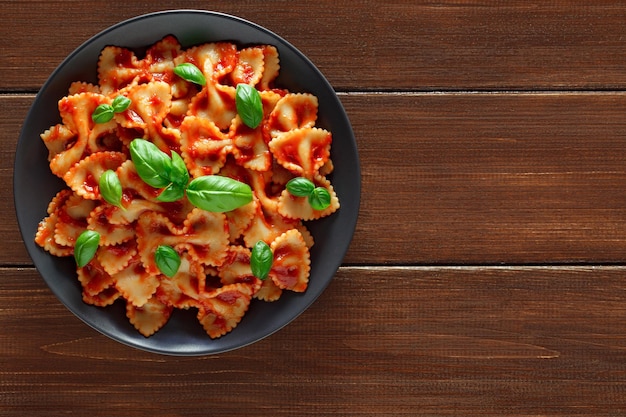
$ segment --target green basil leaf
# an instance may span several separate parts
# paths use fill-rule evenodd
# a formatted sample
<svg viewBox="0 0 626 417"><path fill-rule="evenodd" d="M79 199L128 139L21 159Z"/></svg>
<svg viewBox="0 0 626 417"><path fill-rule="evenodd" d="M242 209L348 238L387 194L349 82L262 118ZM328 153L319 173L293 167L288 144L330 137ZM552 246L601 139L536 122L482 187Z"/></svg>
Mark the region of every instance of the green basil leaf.
<svg viewBox="0 0 626 417"><path fill-rule="evenodd" d="M114 111L112 106L108 104L100 104L95 109L91 116L94 123L106 123L113 119Z"/></svg>
<svg viewBox="0 0 626 417"><path fill-rule="evenodd" d="M170 177L170 173L172 169L172 161L168 155L162 151L153 143L143 139L134 139L131 143L129 147L131 158L134 164L138 174L145 183L155 188L162 188L168 186L171 182Z"/></svg>
<svg viewBox="0 0 626 417"><path fill-rule="evenodd" d="M308 200L311 207L316 210L323 210L327 208L330 204L331 198L330 194L326 188L320 187L316 187L313 191L308 197Z"/></svg>
<svg viewBox="0 0 626 417"><path fill-rule="evenodd" d="M104 200L113 205L118 207L123 208L121 204L122 192L122 186L120 181L116 173L112 170L107 170L100 176L99 183L99 187L100 193L104 199Z"/></svg>
<svg viewBox="0 0 626 417"><path fill-rule="evenodd" d="M298 177L290 180L286 183L286 188L291 195L298 197L308 197L313 191L315 187L314 183L308 179L302 177Z"/></svg>
<svg viewBox="0 0 626 417"><path fill-rule="evenodd" d="M273 253L269 245L260 239L253 247L251 253L250 264L253 275L262 280L266 279L271 269L273 262Z"/></svg>
<svg viewBox="0 0 626 417"><path fill-rule="evenodd" d="M177 273L181 263L180 255L170 246L160 245L156 250L154 255L156 264L160 271L165 275L171 278Z"/></svg>
<svg viewBox="0 0 626 417"><path fill-rule="evenodd" d="M112 103L112 108L115 113L120 113L124 111L129 107L131 103L131 99L128 98L124 96L120 95L115 98Z"/></svg>
<svg viewBox="0 0 626 417"><path fill-rule="evenodd" d="M180 155L174 151L172 151L171 159L172 161L172 167L169 178L171 182L177 185L184 190L188 183L190 177L186 165L184 161Z"/></svg>
<svg viewBox="0 0 626 417"><path fill-rule="evenodd" d="M239 83L236 88L236 94L235 101L237 112L245 125L253 129L259 125L263 117L263 107L261 98L259 92L253 87L247 84Z"/></svg>
<svg viewBox="0 0 626 417"><path fill-rule="evenodd" d="M185 186L174 183L171 183L158 195L157 200L164 202L173 202L178 200L185 196Z"/></svg>
<svg viewBox="0 0 626 417"><path fill-rule="evenodd" d="M251 189L249 185L227 177L216 175L209 175L196 178L189 183L186 190L187 196L190 202L197 207L210 212L228 212L251 202L253 197Z"/></svg>
<svg viewBox="0 0 626 417"><path fill-rule="evenodd" d="M183 63L176 66L173 71L174 73L185 80L202 86L206 85L206 79L204 75L200 69L193 64L189 63Z"/></svg>
<svg viewBox="0 0 626 417"><path fill-rule="evenodd" d="M86 230L76 239L74 250L74 257L78 267L83 267L89 263L93 258L98 248L100 240L100 235L98 232L90 230Z"/></svg>

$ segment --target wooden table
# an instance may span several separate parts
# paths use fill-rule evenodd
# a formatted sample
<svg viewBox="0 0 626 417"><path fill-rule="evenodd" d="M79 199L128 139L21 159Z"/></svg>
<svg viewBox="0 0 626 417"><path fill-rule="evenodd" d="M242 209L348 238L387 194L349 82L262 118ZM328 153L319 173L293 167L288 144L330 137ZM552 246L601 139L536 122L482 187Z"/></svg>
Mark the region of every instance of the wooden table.
<svg viewBox="0 0 626 417"><path fill-rule="evenodd" d="M3 41L0 68L1 193L0 254L0 416L9 416L313 416L624 416L626 407L626 2L604 0L584 1L315 1L92 1L0 1ZM38 89L64 57L91 36L117 22L143 13L172 8L208 8L249 19L281 35L305 53L335 86L353 124L362 163L362 204L357 230L343 265L323 295L298 319L271 337L239 350L206 357L171 357L143 352L112 341L81 322L56 299L31 264L18 231L12 200L12 163L21 125Z"/></svg>

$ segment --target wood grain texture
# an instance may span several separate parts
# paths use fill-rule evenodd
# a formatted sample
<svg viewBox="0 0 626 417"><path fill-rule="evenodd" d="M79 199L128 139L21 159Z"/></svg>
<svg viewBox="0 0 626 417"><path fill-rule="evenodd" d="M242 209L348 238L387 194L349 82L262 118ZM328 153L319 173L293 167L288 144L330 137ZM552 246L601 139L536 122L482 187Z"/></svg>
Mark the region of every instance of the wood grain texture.
<svg viewBox="0 0 626 417"><path fill-rule="evenodd" d="M345 97L344 102L354 125L363 166L363 200L360 223L349 260L367 259L371 262L472 263L612 262L623 259L624 215L624 181L625 97L621 93L603 94L540 94L436 94L364 95Z"/></svg>
<svg viewBox="0 0 626 417"><path fill-rule="evenodd" d="M4 219L0 227L0 416L146 416L162 417L229 416L486 416L613 417L626 415L626 190L626 24L626 2L611 0L502 1L362 0L350 2L293 0L185 1L0 0L4 44L0 61L0 207ZM199 358L162 356L126 347L96 332L70 313L44 284L24 249L13 209L12 166L19 130L37 91L64 57L96 33L119 21L150 12L180 8L209 9L239 16L271 29L305 53L323 72L337 91L353 124L362 164L362 205L356 232L344 263L323 295L294 322L270 337L239 350Z"/></svg>
<svg viewBox="0 0 626 417"><path fill-rule="evenodd" d="M13 200L13 169L16 147L20 133L21 127L34 98L33 95L24 96L20 95L0 95L0 137L2 141L0 148L0 153L3 163L0 167L0 211L5 217L5 221L0 222L0 234L4 243L3 247L4 255L0 255L0 266L9 264L16 265L30 264L31 262L26 252L22 238L19 232Z"/></svg>
<svg viewBox="0 0 626 417"><path fill-rule="evenodd" d="M228 415L254 414L261 416L400 416L423 415L451 416L468 415L496 416L531 415L567 416L588 415L621 415L626 409L626 320L624 268L551 267L489 268L357 268L343 268L320 299L291 325L257 344L232 352L201 358L180 358L155 355L124 347L96 333L63 309L33 270L4 270L0 300L3 331L0 335L0 414L43 416L56 409L81 415L171 416Z"/></svg>
<svg viewBox="0 0 626 417"><path fill-rule="evenodd" d="M626 250L626 168L626 93L590 93L551 94L540 93L462 94L351 94L340 95L354 128L362 164L362 206L357 231L346 259L348 264L433 264L612 263L621 261ZM9 161L23 119L32 97L0 97L0 113L14 115L2 125L10 147L4 148ZM0 263L29 264L15 222L0 224L0 230L7 241L13 242L5 253L0 253ZM11 168L0 171L3 197L0 204L5 212L12 212Z"/></svg>
<svg viewBox="0 0 626 417"><path fill-rule="evenodd" d="M0 58L0 75L3 90L32 90L40 87L52 71L69 53L95 34L116 23L145 13L177 8L207 9L236 15L266 27L283 37L300 49L323 71L335 88L342 90L393 90L588 89L623 89L626 85L626 62L622 52L626 49L626 4L618 1L602 0L587 2L576 0L544 1L400 1L363 0L348 2L270 0L266 1L162 1L156 3L114 0L105 2L68 0L62 2L30 0L0 1L3 20L12 24L3 27L11 41Z"/></svg>

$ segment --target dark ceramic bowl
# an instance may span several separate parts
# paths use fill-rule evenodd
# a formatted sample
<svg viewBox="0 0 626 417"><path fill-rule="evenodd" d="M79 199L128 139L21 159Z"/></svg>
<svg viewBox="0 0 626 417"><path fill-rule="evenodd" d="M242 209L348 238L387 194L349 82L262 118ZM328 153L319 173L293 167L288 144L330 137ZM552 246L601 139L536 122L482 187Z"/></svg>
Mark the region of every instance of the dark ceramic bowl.
<svg viewBox="0 0 626 417"><path fill-rule="evenodd" d="M143 350L170 355L201 355L219 353L248 345L273 333L294 320L314 302L332 280L350 244L357 220L360 198L360 170L355 138L346 114L332 87L316 67L298 50L282 38L260 26L233 16L198 10L175 10L140 16L117 24L96 35L71 53L52 74L40 90L24 122L16 152L14 172L15 207L23 239L34 264L51 290L68 309L90 326L117 341ZM97 82L96 65L101 50L108 45L122 46L139 51L169 34L175 35L184 47L215 41L231 41L241 44L271 44L277 47L281 61L281 70L276 85L294 92L309 92L317 96L319 101L319 117L317 125L333 132L331 156L335 165L331 180L341 203L341 209L332 216L307 224L316 241L311 251L311 273L308 290L301 294L285 292L278 302L268 303L253 300L249 310L236 328L221 338L213 340L206 335L192 311L175 311L167 324L153 336L145 339L128 321L123 300L108 307L100 308L83 303L73 259L53 257L33 242L39 222L45 217L48 202L65 185L49 171L46 149L39 136L44 130L60 121L56 102L66 94L71 81Z"/></svg>

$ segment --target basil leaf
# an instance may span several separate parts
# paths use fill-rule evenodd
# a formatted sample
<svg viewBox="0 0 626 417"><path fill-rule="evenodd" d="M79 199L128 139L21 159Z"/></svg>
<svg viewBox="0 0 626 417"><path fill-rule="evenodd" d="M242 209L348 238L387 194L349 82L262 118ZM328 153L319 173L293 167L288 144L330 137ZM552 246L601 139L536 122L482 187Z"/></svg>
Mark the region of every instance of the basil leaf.
<svg viewBox="0 0 626 417"><path fill-rule="evenodd" d="M189 181L189 173L187 169L186 165L184 161L180 155L174 151L172 151L171 159L172 163L172 168L169 177L170 181L175 184L179 186L184 190L187 185Z"/></svg>
<svg viewBox="0 0 626 417"><path fill-rule="evenodd" d="M98 248L100 240L100 235L98 232L90 230L85 230L76 240L74 250L74 257L78 267L83 267L89 263L93 258Z"/></svg>
<svg viewBox="0 0 626 417"><path fill-rule="evenodd" d="M261 98L258 90L247 84L241 83L237 85L236 90L235 102L237 111L245 125L253 129L259 125L263 117L263 107Z"/></svg>
<svg viewBox="0 0 626 417"><path fill-rule="evenodd" d="M186 190L187 196L190 202L197 207L210 212L228 212L251 202L253 197L251 189L249 185L227 177L216 175L209 175L196 178L189 183Z"/></svg>
<svg viewBox="0 0 626 417"><path fill-rule="evenodd" d="M193 64L189 63L183 63L176 66L173 71L174 73L185 80L202 86L206 85L206 79L204 75L200 69Z"/></svg>
<svg viewBox="0 0 626 417"><path fill-rule="evenodd" d="M326 188L320 187L316 187L313 191L308 197L308 200L311 207L316 210L323 210L327 208L330 204L331 198L330 194Z"/></svg>
<svg viewBox="0 0 626 417"><path fill-rule="evenodd" d="M114 111L112 106L108 104L100 104L95 109L91 116L94 123L104 123L108 122L112 119L114 115Z"/></svg>
<svg viewBox="0 0 626 417"><path fill-rule="evenodd" d="M253 247L251 253L250 264L253 275L262 280L266 279L271 269L273 262L273 253L269 245L260 239Z"/></svg>
<svg viewBox="0 0 626 417"><path fill-rule="evenodd" d="M99 183L99 187L100 193L104 199L104 200L113 205L118 207L123 208L121 204L122 192L122 186L118 177L116 173L112 170L107 170L100 176Z"/></svg>
<svg viewBox="0 0 626 417"><path fill-rule="evenodd" d="M143 139L134 139L131 143L129 147L131 158L140 177L145 183L155 188L162 188L167 186L171 183L170 178L170 173L172 169L172 162L169 156L163 152L153 143Z"/></svg>
<svg viewBox="0 0 626 417"><path fill-rule="evenodd" d="M115 98L112 103L112 108L115 113L119 113L125 111L129 107L131 103L130 99L124 96L120 95Z"/></svg>
<svg viewBox="0 0 626 417"><path fill-rule="evenodd" d="M156 264L160 271L165 275L171 278L177 273L181 263L180 255L170 246L160 245L156 250L154 255Z"/></svg>
<svg viewBox="0 0 626 417"><path fill-rule="evenodd" d="M172 151L171 164L171 170L169 174L169 179L171 182L161 193L157 198L159 201L168 202L176 201L184 197L186 187L189 181L189 173L184 161L180 155L174 151Z"/></svg>
<svg viewBox="0 0 626 417"><path fill-rule="evenodd" d="M297 197L308 197L313 191L315 187L314 183L308 179L302 177L298 177L292 179L287 182L286 187L289 193Z"/></svg>
<svg viewBox="0 0 626 417"><path fill-rule="evenodd" d="M164 202L173 202L178 200L182 198L185 194L185 186L174 183L171 183L158 195L157 200Z"/></svg>

